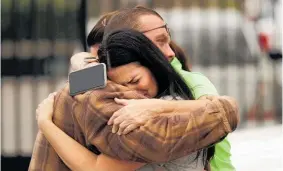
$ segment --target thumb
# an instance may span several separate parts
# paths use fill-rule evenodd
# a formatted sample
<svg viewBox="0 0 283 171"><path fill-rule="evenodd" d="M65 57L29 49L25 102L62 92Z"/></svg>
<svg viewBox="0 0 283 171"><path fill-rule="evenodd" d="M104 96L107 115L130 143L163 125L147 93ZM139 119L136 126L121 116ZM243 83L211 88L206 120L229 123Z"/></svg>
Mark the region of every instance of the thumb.
<svg viewBox="0 0 283 171"><path fill-rule="evenodd" d="M55 96L56 96L57 92L52 92L54 93L49 94L48 99L50 100L54 100Z"/></svg>
<svg viewBox="0 0 283 171"><path fill-rule="evenodd" d="M117 104L120 104L125 106L129 104L130 102L130 100L122 99L116 98L114 99Z"/></svg>

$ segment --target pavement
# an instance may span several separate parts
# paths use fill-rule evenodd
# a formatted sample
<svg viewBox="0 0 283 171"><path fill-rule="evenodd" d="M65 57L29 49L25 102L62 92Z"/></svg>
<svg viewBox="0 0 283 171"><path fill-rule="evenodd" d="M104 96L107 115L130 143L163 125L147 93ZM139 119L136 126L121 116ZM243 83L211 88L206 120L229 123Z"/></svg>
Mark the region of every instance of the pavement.
<svg viewBox="0 0 283 171"><path fill-rule="evenodd" d="M273 126L268 126L257 128L251 128L241 129L229 135L227 139L231 142L231 146L232 160L233 164L236 168L237 171L283 171L283 144L282 125L277 125Z"/></svg>

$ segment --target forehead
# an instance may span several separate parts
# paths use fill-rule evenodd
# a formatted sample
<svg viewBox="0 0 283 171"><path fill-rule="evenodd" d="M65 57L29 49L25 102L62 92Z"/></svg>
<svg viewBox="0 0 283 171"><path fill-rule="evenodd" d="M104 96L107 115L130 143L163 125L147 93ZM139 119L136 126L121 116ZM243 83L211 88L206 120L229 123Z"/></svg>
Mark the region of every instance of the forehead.
<svg viewBox="0 0 283 171"><path fill-rule="evenodd" d="M142 15L144 16L140 16L139 20L140 24L140 30L143 31L147 30L151 30L145 33L144 33L150 40L155 41L153 40L156 36L163 35L168 35L167 31L164 27L162 28L158 28L158 27L162 26L166 24L162 19L157 16L153 15ZM157 28L159 29L156 29L153 28ZM150 29L153 29L155 30L152 30Z"/></svg>
<svg viewBox="0 0 283 171"><path fill-rule="evenodd" d="M150 29L159 27L165 24L165 23L162 19L155 15L147 14L149 15L143 15L139 17L139 21L141 30L150 30Z"/></svg>
<svg viewBox="0 0 283 171"><path fill-rule="evenodd" d="M141 66L137 63L130 63L125 65L124 65L110 69L107 74L110 79L115 81L118 82L125 82L129 81L130 78L138 72L138 70L137 69Z"/></svg>

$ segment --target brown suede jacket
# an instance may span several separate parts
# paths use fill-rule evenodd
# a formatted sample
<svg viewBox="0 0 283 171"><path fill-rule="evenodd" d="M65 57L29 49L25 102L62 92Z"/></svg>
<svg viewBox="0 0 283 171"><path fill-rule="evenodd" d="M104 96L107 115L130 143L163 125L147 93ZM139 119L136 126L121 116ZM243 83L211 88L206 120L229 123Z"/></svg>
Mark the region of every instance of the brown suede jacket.
<svg viewBox="0 0 283 171"><path fill-rule="evenodd" d="M107 122L114 112L123 107L114 102L114 98L137 99L146 98L141 95L122 86L108 81L106 88L97 90L92 90L80 95L73 97L69 96L69 89L68 85L58 92L55 98L53 122L61 129L71 137L84 146L93 152L98 151L117 159L148 163L153 162L165 162L179 158L190 154L198 150L205 148L218 142L228 134L235 130L239 122L238 108L234 100L228 97L222 96L212 96L206 97L206 103L202 108L198 107L191 109L185 114L165 115L161 114L157 117L148 120L146 124L126 135L118 135L111 132L112 126L107 125ZM70 170L59 157L43 135L39 132L36 139L31 162L29 167L29 171L61 171Z"/></svg>

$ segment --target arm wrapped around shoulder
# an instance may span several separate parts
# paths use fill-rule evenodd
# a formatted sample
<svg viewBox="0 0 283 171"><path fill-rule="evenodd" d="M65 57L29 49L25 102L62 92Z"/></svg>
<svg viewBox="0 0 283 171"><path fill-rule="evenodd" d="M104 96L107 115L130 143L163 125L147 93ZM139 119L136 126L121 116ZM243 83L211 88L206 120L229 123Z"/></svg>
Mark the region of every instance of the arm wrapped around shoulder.
<svg viewBox="0 0 283 171"><path fill-rule="evenodd" d="M110 88L109 84L105 90L91 92L85 105L85 112L84 117L79 117L78 121L89 144L94 145L100 152L120 160L124 160L148 163L149 162L167 162L190 154L194 152L207 147L218 142L235 129L238 123L238 111L237 106L234 100L230 98L215 96L207 97L203 100L162 101L162 106L171 107L168 111L165 110L157 116L150 119L142 126L126 135L120 135L111 133L112 127L106 124L111 115L116 111L122 107L114 102L115 97L121 98L121 94L126 99L138 98L142 98L131 92L127 93L116 92L116 88L111 91L106 91Z"/></svg>

